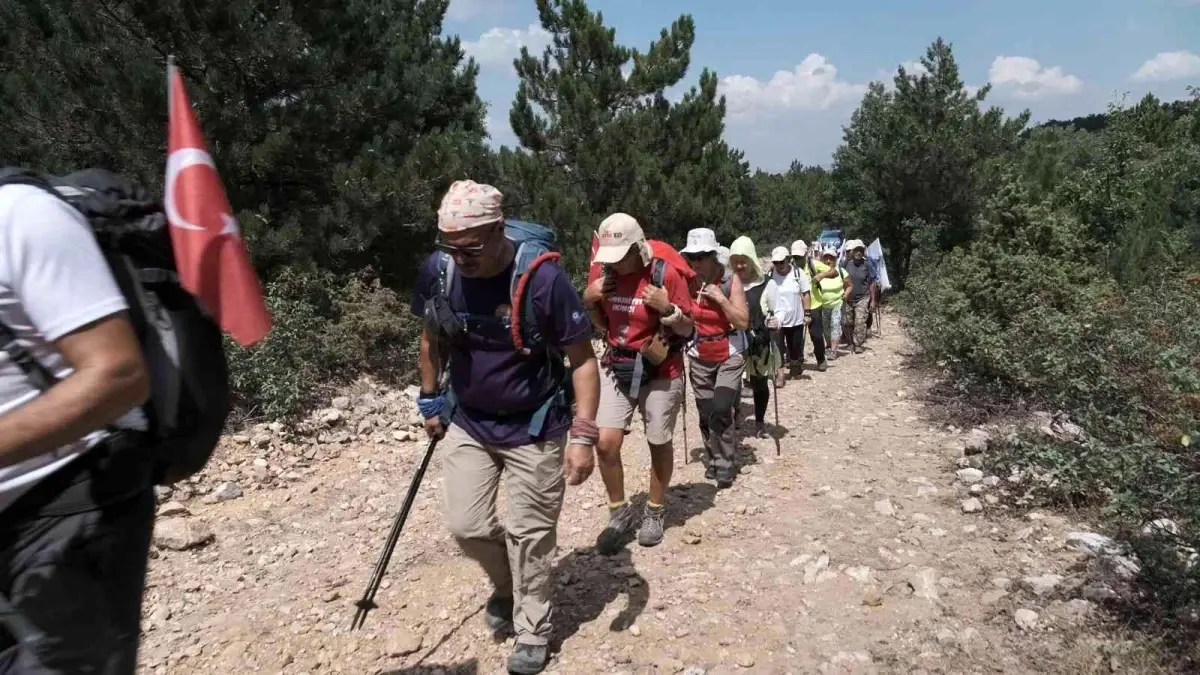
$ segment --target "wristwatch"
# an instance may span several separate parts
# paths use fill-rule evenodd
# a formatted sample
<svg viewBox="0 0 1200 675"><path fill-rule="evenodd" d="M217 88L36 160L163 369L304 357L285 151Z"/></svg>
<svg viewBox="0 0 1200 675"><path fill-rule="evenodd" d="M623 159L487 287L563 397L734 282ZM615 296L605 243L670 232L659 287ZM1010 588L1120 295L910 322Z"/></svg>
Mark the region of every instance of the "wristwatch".
<svg viewBox="0 0 1200 675"><path fill-rule="evenodd" d="M679 312L679 306L672 302L670 307L667 308L667 311L663 312L662 316L664 319L671 316L675 316L675 312Z"/></svg>

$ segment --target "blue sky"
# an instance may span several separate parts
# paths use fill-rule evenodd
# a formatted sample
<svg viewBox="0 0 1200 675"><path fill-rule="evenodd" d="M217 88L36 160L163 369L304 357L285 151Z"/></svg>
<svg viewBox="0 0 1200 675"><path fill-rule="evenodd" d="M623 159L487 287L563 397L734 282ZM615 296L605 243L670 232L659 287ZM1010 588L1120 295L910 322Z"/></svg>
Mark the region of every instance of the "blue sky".
<svg viewBox="0 0 1200 675"><path fill-rule="evenodd" d="M1200 0L843 0L839 3L790 0L594 0L588 4L603 13L606 24L616 28L618 42L644 50L660 31L685 12L697 22L691 69L680 90L695 85L703 66L718 72L727 101L726 140L744 151L752 167L783 171L793 160L827 166L868 81L890 80L898 64L916 62L938 35L951 42L967 86L994 84L988 102L1016 113L1029 108L1034 122L1103 111L1108 103L1127 93L1134 101L1148 91L1167 99L1186 98L1188 85L1200 85ZM462 37L464 49L481 63L480 94L489 104L489 128L494 146L516 144L507 120L517 81L511 62L523 44L538 53L548 40L538 25L534 0L451 0L445 31Z"/></svg>

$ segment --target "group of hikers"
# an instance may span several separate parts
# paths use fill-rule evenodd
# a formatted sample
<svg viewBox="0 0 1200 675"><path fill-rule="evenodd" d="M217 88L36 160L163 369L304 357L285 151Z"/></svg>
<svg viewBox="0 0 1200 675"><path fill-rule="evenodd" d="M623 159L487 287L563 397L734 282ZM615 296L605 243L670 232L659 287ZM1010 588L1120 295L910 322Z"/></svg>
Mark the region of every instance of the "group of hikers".
<svg viewBox="0 0 1200 675"><path fill-rule="evenodd" d="M839 248L795 243L760 260L752 239L740 237L724 248L710 229L693 228L681 250L648 238L636 219L620 212L600 222L587 288L580 294L557 261L552 231L504 216L498 189L465 179L451 184L437 212L437 247L420 268L410 310L425 322L420 344L418 407L443 466L445 518L462 551L481 566L493 588L483 616L492 632L517 637L506 666L513 673L539 673L547 666L553 614L551 580L565 486L582 484L598 465L610 507L596 541L597 553L613 555L633 540L648 548L663 542L668 491L675 462L674 433L690 382L705 447L706 479L730 489L738 473L735 436L743 387L753 391L755 435L771 435L765 418L771 390L805 375L805 343L810 341L817 371L825 371L843 343L855 354L861 350L878 296L877 276L860 240ZM114 270L78 211L40 187L0 184L0 673L135 673L142 600L155 507L154 480L142 474L151 464L116 441L148 427L143 409L152 381L138 341L144 326L131 318L131 302L114 278ZM641 414L650 455L649 491L639 510L628 498L621 453L636 410ZM508 493L506 523L496 513L500 480ZM597 358L592 339L603 333L604 352Z"/></svg>
<svg viewBox="0 0 1200 675"><path fill-rule="evenodd" d="M551 573L565 486L583 483L597 464L608 496L608 517L596 541L597 553L614 555L634 538L641 546L653 547L664 539L667 494L675 464L675 423L685 402L685 373L694 393L705 450L705 476L721 489L731 487L737 476L735 422L745 381L753 392L756 436L769 436L765 416L771 389L804 376L805 335L811 341L818 371L825 371L845 338L852 353L861 352L870 315L878 301L877 275L859 239L838 247L809 247L802 241L774 249L767 261L759 260L753 240L742 236L724 248L709 228L692 229L680 250L648 238L635 217L615 212L599 224L587 286L580 296L564 270L553 262L537 265L526 248L538 244L536 226L503 218L501 193L492 186L461 180L450 187L438 212L439 243L419 272L411 311L426 320L421 346L421 392L417 402L431 436L441 441L446 519L463 552L481 565L495 588L485 608L485 621L496 634L515 631L516 643L507 663L510 673L539 673L546 666L552 623ZM621 452L636 410L641 415L650 455L649 489L640 511L628 500ZM502 526L495 507L501 476L508 495L508 524ZM598 359L591 343L596 331L604 335L604 352Z"/></svg>

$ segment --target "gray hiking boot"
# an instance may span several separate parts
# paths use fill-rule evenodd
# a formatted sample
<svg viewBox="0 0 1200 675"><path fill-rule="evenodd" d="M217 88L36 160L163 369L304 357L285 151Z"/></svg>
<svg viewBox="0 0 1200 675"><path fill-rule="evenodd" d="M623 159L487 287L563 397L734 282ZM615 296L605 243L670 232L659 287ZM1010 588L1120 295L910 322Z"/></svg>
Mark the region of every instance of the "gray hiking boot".
<svg viewBox="0 0 1200 675"><path fill-rule="evenodd" d="M638 543L644 547L650 547L658 545L664 538L664 523L666 510L665 505L657 508L645 507L642 523L637 535Z"/></svg>
<svg viewBox="0 0 1200 675"><path fill-rule="evenodd" d="M727 468L719 468L715 473L715 477L718 489L727 489L733 485L736 473L734 467L729 467Z"/></svg>
<svg viewBox="0 0 1200 675"><path fill-rule="evenodd" d="M621 506L610 510L610 518L608 523L597 539L596 546L597 552L603 555L612 555L616 553L623 547L633 530L635 517L634 512L630 504L627 502Z"/></svg>
<svg viewBox="0 0 1200 675"><path fill-rule="evenodd" d="M826 372L828 369L828 364L826 360L823 360L818 363L818 372Z"/></svg>
<svg viewBox="0 0 1200 675"><path fill-rule="evenodd" d="M548 662L548 647L544 645L533 645L517 643L507 661L507 669L509 673L525 675L536 675L544 670Z"/></svg>
<svg viewBox="0 0 1200 675"><path fill-rule="evenodd" d="M512 596L502 596L494 594L489 598L484 611L484 621L494 635L511 632L513 627L514 600Z"/></svg>

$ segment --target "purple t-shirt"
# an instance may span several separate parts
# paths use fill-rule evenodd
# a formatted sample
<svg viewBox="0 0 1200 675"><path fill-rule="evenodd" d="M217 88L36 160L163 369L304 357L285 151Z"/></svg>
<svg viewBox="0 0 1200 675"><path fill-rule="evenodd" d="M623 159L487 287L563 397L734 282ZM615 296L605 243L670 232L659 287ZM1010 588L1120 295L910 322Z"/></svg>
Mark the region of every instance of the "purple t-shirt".
<svg viewBox="0 0 1200 675"><path fill-rule="evenodd" d="M550 411L539 438L531 438L528 428L532 417L543 400L543 389L550 378L548 360L537 350L528 356L518 353L513 346L509 331L510 289L512 265L495 277L481 278L455 277L451 290L450 305L455 311L479 318L471 321L465 343L450 346L450 382L458 402L452 421L480 443L498 447L514 447L544 440L564 433L571 425L571 410L558 407ZM560 267L552 261L539 266L530 283L525 302L531 302L545 343L561 348L590 339L592 328L581 299ZM438 256L436 252L426 260L419 270L411 307L416 316L423 317L426 301L438 292Z"/></svg>

